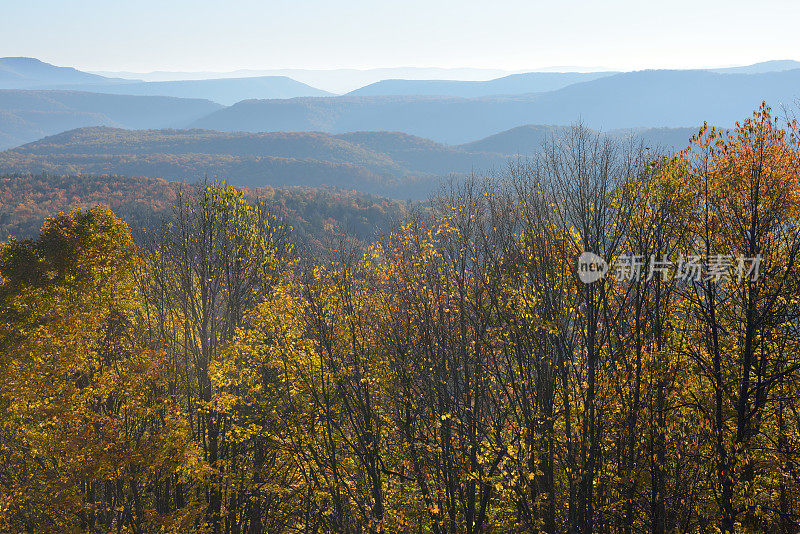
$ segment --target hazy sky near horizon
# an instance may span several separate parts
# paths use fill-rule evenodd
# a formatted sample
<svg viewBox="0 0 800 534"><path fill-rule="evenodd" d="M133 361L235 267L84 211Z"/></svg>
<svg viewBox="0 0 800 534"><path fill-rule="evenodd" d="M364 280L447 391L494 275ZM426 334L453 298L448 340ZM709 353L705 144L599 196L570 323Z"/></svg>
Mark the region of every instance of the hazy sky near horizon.
<svg viewBox="0 0 800 534"><path fill-rule="evenodd" d="M87 70L148 71L229 71L239 69L307 68L316 69L416 66L429 67L475 67L517 70L564 66L599 67L626 70L649 68L682 68L742 65L770 59L800 59L800 3L796 0L709 0L703 1L589 0L445 0L370 1L366 0L159 0L120 1L116 0L0 0L0 56L32 56L54 64L73 66Z"/></svg>

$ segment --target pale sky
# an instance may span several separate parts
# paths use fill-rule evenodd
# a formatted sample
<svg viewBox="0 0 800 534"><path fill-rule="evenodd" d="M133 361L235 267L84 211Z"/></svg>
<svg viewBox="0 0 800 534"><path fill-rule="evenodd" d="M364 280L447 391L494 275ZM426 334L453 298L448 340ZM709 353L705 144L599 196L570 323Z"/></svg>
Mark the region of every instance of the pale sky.
<svg viewBox="0 0 800 534"><path fill-rule="evenodd" d="M747 64L770 59L800 59L800 2L794 0L661 1L631 0L558 1L518 0L415 0L393 1L369 0L215 0L0 0L0 56L32 56L54 64L90 70L136 71L169 70L182 71L296 68L323 69L415 66L432 67L475 67L517 70L564 66L599 67L617 69L718 67Z"/></svg>

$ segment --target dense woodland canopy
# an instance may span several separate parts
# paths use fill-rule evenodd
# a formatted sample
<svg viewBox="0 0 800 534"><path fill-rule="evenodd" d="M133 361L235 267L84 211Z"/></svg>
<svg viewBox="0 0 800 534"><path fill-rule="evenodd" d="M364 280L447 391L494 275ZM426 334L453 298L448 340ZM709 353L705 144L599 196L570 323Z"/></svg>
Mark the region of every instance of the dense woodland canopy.
<svg viewBox="0 0 800 534"><path fill-rule="evenodd" d="M23 239L35 237L44 221L51 215L76 208L87 209L99 204L108 207L131 228L134 242L142 242L146 234L156 229L164 219L173 215L174 201L179 190L191 195L201 184L184 184L155 179L115 175L57 175L19 173L0 176L0 241L15 237ZM277 188L267 186L259 188L239 188L251 202L262 203L268 211L292 228L293 242L305 248L320 250L326 248L326 243L346 235L369 243L378 235L388 232L396 222L405 218L410 206L406 203L348 190L330 187L311 188L298 186Z"/></svg>
<svg viewBox="0 0 800 534"><path fill-rule="evenodd" d="M502 180L473 178L432 199L431 213L408 214L389 236L365 247L343 238L321 255L296 246L289 225L241 191L218 183L183 191L172 199L173 213L147 240L133 244L130 229L108 209L96 207L50 218L35 240L9 240L0 251L0 529L16 532L378 533L591 532L797 532L800 527L800 334L798 328L800 289L800 141L795 123L782 124L765 106L728 134L703 128L688 150L672 158L621 145L578 127L531 161L511 167ZM582 251L593 251L610 263L626 254L663 257L728 255L763 258L758 279L731 275L684 282L671 275L627 280L610 276L588 285L579 280L575 262Z"/></svg>

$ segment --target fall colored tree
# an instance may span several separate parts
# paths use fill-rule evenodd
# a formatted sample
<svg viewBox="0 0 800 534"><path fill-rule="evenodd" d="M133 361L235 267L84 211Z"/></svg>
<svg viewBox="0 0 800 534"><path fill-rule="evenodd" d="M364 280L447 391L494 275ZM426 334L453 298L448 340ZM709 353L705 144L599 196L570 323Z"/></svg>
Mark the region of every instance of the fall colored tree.
<svg viewBox="0 0 800 534"><path fill-rule="evenodd" d="M516 162L501 176L455 181L379 239L365 244L339 231L313 247L301 247L293 232L252 195L218 182L175 190L173 211L141 247L133 244L127 226L100 206L50 218L36 240L11 240L0 248L0 527L9 532L368 533L478 534L491 532L578 533L794 533L800 531L800 196L800 140L795 122L781 122L765 104L730 132L703 127L685 151L672 155L606 139L578 125L529 161ZM582 279L577 259L589 251L604 270L594 281Z"/></svg>

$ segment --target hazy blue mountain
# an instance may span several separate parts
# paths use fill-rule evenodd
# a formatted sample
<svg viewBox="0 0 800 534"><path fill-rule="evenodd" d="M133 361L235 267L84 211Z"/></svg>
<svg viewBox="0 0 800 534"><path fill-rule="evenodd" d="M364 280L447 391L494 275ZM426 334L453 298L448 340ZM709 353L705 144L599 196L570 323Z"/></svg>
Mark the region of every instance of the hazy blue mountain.
<svg viewBox="0 0 800 534"><path fill-rule="evenodd" d="M69 90L112 94L146 96L169 96L185 98L201 98L227 105L246 99L289 98L305 96L325 96L331 94L284 76L237 77L233 78L149 82L117 78L111 78L84 72L68 67L59 67L31 58L0 58L0 89L36 89Z"/></svg>
<svg viewBox="0 0 800 534"><path fill-rule="evenodd" d="M498 69L403 67L395 68L349 69L271 69L265 70L245 69L228 72L176 72L160 71L145 73L119 72L100 72L96 73L106 76L154 81L191 80L264 76L286 76L304 83L333 93L342 94L375 82L388 79L432 80L488 80L507 75L513 72Z"/></svg>
<svg viewBox="0 0 800 534"><path fill-rule="evenodd" d="M215 112L194 122L191 126L224 131L304 131L315 130L337 133L352 131L399 131L451 144L463 143L526 124L568 124L580 120L589 127L606 131L621 128L644 127L696 127L705 121L725 127L750 115L764 100L776 107L782 104L792 106L800 94L800 69L759 74L721 74L708 71L683 71L659 70L622 73L573 84L557 90L539 94L472 98L420 96L347 96L328 98L300 98L285 100L247 100Z"/></svg>
<svg viewBox="0 0 800 534"><path fill-rule="evenodd" d="M118 72L108 71L95 73L108 77L133 79L150 81L193 80L220 78L232 78L258 76L285 76L324 90L341 94L356 90L384 81L396 92L388 93L371 92L368 94L414 94L407 91L405 84L387 83L402 80L425 83L433 81L487 81L510 75L515 73L498 69L456 68L399 68L359 69L299 69L241 70L229 72L171 72L161 71L145 73L138 72ZM710 68L706 70L723 73L758 73L779 71L800 68L800 62L785 60L759 62L753 65L724 68ZM562 66L539 69L529 74L554 73L562 74L583 73L595 73L600 74L604 71L611 73L609 69L594 67L573 67ZM433 94L427 91L422 94Z"/></svg>
<svg viewBox="0 0 800 534"><path fill-rule="evenodd" d="M726 74L751 74L771 72L777 72L796 69L800 68L800 62L792 60L771 60L750 65L715 69L708 69L716 72Z"/></svg>
<svg viewBox="0 0 800 534"><path fill-rule="evenodd" d="M46 63L34 58L20 57L2 57L0 61L0 88L9 89L17 89L37 87L48 85L64 85L94 83L106 83L115 81L105 77L80 71L71 67L59 67Z"/></svg>
<svg viewBox="0 0 800 534"><path fill-rule="evenodd" d="M135 128L151 128L181 126L222 107L218 104L205 100L167 97L114 95L69 91L31 90L0 90L0 148L12 147L72 128L101 125Z"/></svg>
<svg viewBox="0 0 800 534"><path fill-rule="evenodd" d="M322 131L336 133L355 131L399 131L448 143L461 143L522 124L535 122L534 114L525 112L531 107L531 97L486 97L479 99L468 99L452 97L382 96L367 97L343 96L327 98L300 98L285 100L247 100L209 115L193 123L192 127L229 131Z"/></svg>
<svg viewBox="0 0 800 534"><path fill-rule="evenodd" d="M555 90L577 82L587 81L615 74L611 72L591 72L587 73L571 72L529 72L531 73L515 74L486 81L432 80L416 80L394 79L380 81L352 91L347 94L355 96L394 95L423 95L469 97L522 94Z"/></svg>
<svg viewBox="0 0 800 534"><path fill-rule="evenodd" d="M530 156L539 152L544 144L553 140L567 135L571 130L571 126L545 125L523 125L473 142L460 145L458 148L470 152L493 152L508 155ZM643 143L647 148L671 151L680 150L688 146L690 138L697 133L698 128L631 128L611 130L604 134L616 140L624 142L631 140Z"/></svg>
<svg viewBox="0 0 800 534"><path fill-rule="evenodd" d="M651 149L658 149L676 152L684 149L689 146L691 137L698 133L700 128L696 127L693 128L686 127L682 128L639 128L611 130L606 134L621 141L631 138L637 142L641 141L645 146Z"/></svg>
<svg viewBox="0 0 800 534"><path fill-rule="evenodd" d="M547 125L534 125L530 124L517 127L468 143L463 144L458 147L467 151L475 151L492 152L510 155L530 155L539 151L544 143L567 134L570 130L571 126Z"/></svg>
<svg viewBox="0 0 800 534"><path fill-rule="evenodd" d="M650 70L619 74L589 82L576 84L536 97L535 106L539 120L530 122L563 124L566 117L580 118L587 126L604 130L634 127L698 127L705 121L725 128L749 116L764 101L778 109L780 105L793 106L800 94L800 69L787 71L758 74L721 74L705 71Z"/></svg>
<svg viewBox="0 0 800 534"><path fill-rule="evenodd" d="M150 82L137 82L90 84L84 84L71 88L79 90L111 94L120 94L150 96L168 96L186 98L202 98L226 105L230 105L242 100L258 98L263 99L283 99L287 98L330 95L331 94L284 76L264 76L258 77Z"/></svg>

